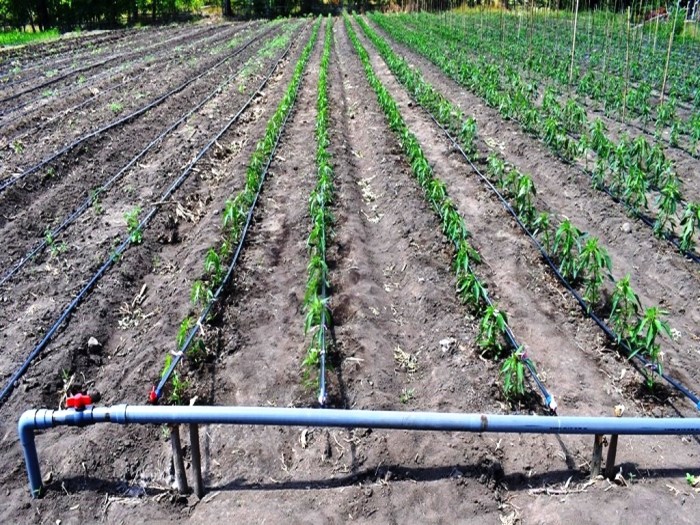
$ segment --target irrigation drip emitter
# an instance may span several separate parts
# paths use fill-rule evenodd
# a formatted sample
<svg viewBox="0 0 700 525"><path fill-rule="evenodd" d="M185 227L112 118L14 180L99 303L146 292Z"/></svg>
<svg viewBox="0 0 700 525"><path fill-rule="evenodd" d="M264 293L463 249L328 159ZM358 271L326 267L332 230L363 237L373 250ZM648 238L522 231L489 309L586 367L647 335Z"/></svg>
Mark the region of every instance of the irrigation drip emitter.
<svg viewBox="0 0 700 525"><path fill-rule="evenodd" d="M544 404L551 413L556 415L558 406L554 397L548 390L538 375L535 367L532 361L526 352L518 353L521 346L515 337L507 322L505 322L505 336L510 346L511 354L516 355L526 368L544 398ZM483 298L489 307L496 308L484 287L482 294ZM351 25L349 16L345 21L351 39L357 38ZM356 16L356 21L370 42L377 47L368 34L362 24ZM419 106L425 110L433 119L437 123L432 114L423 107L415 98L411 96ZM456 254L460 248L457 240L452 239ZM356 42L364 52L369 56L359 40ZM468 271L474 275L476 275L471 268L471 264L468 262ZM436 213L440 215L440 210L435 208Z"/></svg>
<svg viewBox="0 0 700 525"><path fill-rule="evenodd" d="M291 107L282 124L271 153L263 169L261 179L252 203L247 213L245 223L241 232L241 236L225 276L210 300L189 332L182 345L174 355L166 369L162 373L158 384L152 387L148 397L148 403L157 404L167 383L172 375L176 367L184 356L205 322L209 314L230 280L244 245L247 234L254 214L255 208L269 169L280 141L283 131L292 112ZM288 53L295 42L293 38L268 77L272 75L277 66ZM264 81L248 102L250 102L263 87L266 81ZM297 85L294 99L296 102L296 94L302 82Z"/></svg>
<svg viewBox="0 0 700 525"><path fill-rule="evenodd" d="M222 89L236 78L245 66L241 65L237 71L221 83L194 107L164 130L114 175L101 186L92 192L88 196L75 210L49 233L52 240L58 239L60 233L81 216L86 210L90 208L98 197L107 191L114 184L132 167L167 135L219 93ZM0 287L4 284L28 262L47 247L48 243L45 237L38 243L17 262L0 277ZM262 34L252 38L244 45L238 49L236 53L241 53L257 40L266 35Z"/></svg>
<svg viewBox="0 0 700 525"><path fill-rule="evenodd" d="M27 471L31 498L41 497L45 492L35 440L36 431L62 426L83 427L104 423L123 425L135 424L150 425L193 425L288 426L334 428L364 428L375 429L493 433L595 435L596 439L605 435L700 435L700 418L637 418L599 417L544 417L533 415L508 415L420 412L296 408L221 406L135 406L123 404L110 407L89 406L64 410L35 409L25 411L18 420L18 433Z"/></svg>
<svg viewBox="0 0 700 525"><path fill-rule="evenodd" d="M62 148L37 164L29 168L17 175L10 176L0 181L0 193L15 184L20 180L33 173L52 162L64 154L72 150L81 144L103 133L121 125L143 114L157 106L173 95L182 91L187 87L234 57L240 52L236 50L193 77L139 109L125 116L115 120L105 125L94 131L88 133ZM264 36L276 28L272 27L258 36Z"/></svg>
<svg viewBox="0 0 700 525"><path fill-rule="evenodd" d="M519 218L513 208L499 191L471 160L461 146L447 129L424 107L420 106L444 133L481 179L497 196L506 210L510 213L521 228L539 251L545 261L558 279L571 295L575 298L585 315L592 319L603 331L610 340L620 347L629 356L632 352L628 345L622 341L618 342L618 338L608 325L595 314L586 302L561 273L544 248ZM659 375L674 388L692 401L696 409L700 410L700 398L684 385L665 373L659 373L658 367L638 353L632 357L639 361L645 369L652 370Z"/></svg>
<svg viewBox="0 0 700 525"><path fill-rule="evenodd" d="M58 330L69 317L78 305L113 264L119 260L131 243L131 235L127 235L93 276L83 287L65 309L56 321L18 369L13 374L3 389L0 393L0 406L2 406L15 387L15 383L24 375L33 361L45 348ZM239 110L211 140L202 148L198 154L187 166L182 173L160 197L159 202L166 201L174 191L180 187L192 171L195 165L220 138L238 119L265 86L289 51L291 44L275 63L258 87ZM143 231L162 206L154 205L138 226L135 231Z"/></svg>

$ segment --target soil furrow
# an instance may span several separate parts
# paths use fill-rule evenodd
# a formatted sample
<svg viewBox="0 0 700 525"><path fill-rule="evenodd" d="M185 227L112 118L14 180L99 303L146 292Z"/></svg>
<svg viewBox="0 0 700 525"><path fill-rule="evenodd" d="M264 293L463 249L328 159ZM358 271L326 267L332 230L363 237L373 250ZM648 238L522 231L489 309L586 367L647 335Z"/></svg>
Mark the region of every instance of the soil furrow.
<svg viewBox="0 0 700 525"><path fill-rule="evenodd" d="M486 106L484 102L448 78L431 63L392 40L395 51L421 70L425 78L445 95L451 102L476 119L479 137L491 147L497 147L507 160L522 172L531 175L537 189L538 199L537 207L554 212L569 219L583 231L599 238L612 257L615 278L620 278L629 273L632 278L632 285L645 306L660 305L669 312L668 322L682 334L680 341L664 340L665 360L669 370L678 370L681 379L687 380L691 387L700 384L700 376L696 366L700 349L700 298L691 292L700 286L700 271L695 263L685 259L664 241L657 239L646 226L626 216L622 206L613 204L602 194L591 188L589 179L576 168L563 163L548 152L543 144L524 133L514 124L504 121L496 111ZM381 35L385 34L374 26Z"/></svg>

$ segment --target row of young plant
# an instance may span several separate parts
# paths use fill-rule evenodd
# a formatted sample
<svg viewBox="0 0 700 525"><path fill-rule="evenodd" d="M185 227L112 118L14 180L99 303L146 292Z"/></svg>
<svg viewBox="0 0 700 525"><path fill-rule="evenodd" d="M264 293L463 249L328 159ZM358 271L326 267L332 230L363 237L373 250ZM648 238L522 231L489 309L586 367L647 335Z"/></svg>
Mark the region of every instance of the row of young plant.
<svg viewBox="0 0 700 525"><path fill-rule="evenodd" d="M631 85L644 82L661 88L670 33L675 30L677 34L683 28L684 16L655 24L635 24L633 15L631 28L626 12L580 10L577 17L573 75L575 80L587 72L600 70L623 79L628 75ZM568 82L572 58L572 39L574 27L574 12L546 10L526 13L516 10L476 15L474 12L458 16L448 16L443 22L451 25L453 29L461 29L464 35L471 33L477 35L484 46L490 46L501 53L519 46L518 53L512 57L519 62L528 62L527 67L538 71L544 69L559 77L562 83ZM696 41L675 38L673 42L666 93L700 106L697 90L700 86L700 64ZM417 15L422 24L430 17L439 21L437 16L421 13Z"/></svg>
<svg viewBox="0 0 700 525"><path fill-rule="evenodd" d="M316 134L317 148L316 152L317 182L309 198L309 209L312 225L307 242L309 255L308 274L303 307L305 313L304 334L312 337L303 362L304 378L308 385L319 386L318 400L320 405L325 405L327 398L325 379L328 333L332 319L329 305L328 288L327 244L334 221L330 208L334 199L334 175L331 163L329 131L328 70L330 58L333 22L329 16L326 23L325 34L318 80Z"/></svg>
<svg viewBox="0 0 700 525"><path fill-rule="evenodd" d="M523 82L516 73L510 73L504 86L499 66L488 62L473 62L454 46L446 48L417 33L406 33L392 22L393 17L370 15L372 19L392 37L432 61L449 76L483 98L505 118L518 121L525 131L540 137L555 153L570 162L587 157L589 153L596 155L596 169L592 172L586 169L597 189L606 190L625 204L632 213L650 215L656 220L655 231L659 236L676 239L681 252L693 254L700 229L699 203L684 202L680 189L681 183L670 162L658 146L652 146L642 137L634 141L624 138L616 143L605 135L606 128L599 119L589 124L584 110L572 100L563 106L546 92L541 106L536 105L534 86ZM653 211L647 195L656 188L660 191L655 201L660 213ZM604 181L609 175L615 183L609 187Z"/></svg>
<svg viewBox="0 0 700 525"><path fill-rule="evenodd" d="M529 72L529 82L539 84L544 76L562 87L570 88L569 78L571 72L573 85L578 94L589 99L602 102L607 113L621 115L634 114L642 118L645 124L654 117L656 137L661 137L663 131L668 128L671 145L679 146L679 134L689 135L691 143L689 152L697 154L700 147L700 110L693 111L687 120L680 118L677 112L678 104L676 85L672 85L672 94L661 103L653 105L652 85L644 80L635 83L634 73L636 69L634 60L630 65L631 79L627 83L625 75L609 74L610 60L604 61L602 72L597 69L595 61L583 70L578 65L571 71L569 54L564 58L544 49L548 47L547 42L552 40L550 35L540 35L541 43L524 42L513 34L505 33L488 27L478 33L468 31L457 21L448 18L448 24L440 17L425 13L418 15L403 15L399 19L406 23L411 20L420 20L420 31L457 44L463 49L467 49L472 57L488 55L500 63L504 70ZM700 104L700 90L693 87L692 92L697 94ZM533 54L533 48L543 49ZM688 76L681 74L680 81Z"/></svg>
<svg viewBox="0 0 700 525"><path fill-rule="evenodd" d="M417 139L407 127L393 98L375 74L368 54L354 31L350 18L345 14L345 25L352 44L359 57L370 85L376 93L379 104L386 116L390 127L397 135L416 179L423 190L425 198L440 219L442 232L454 247L453 267L456 277L456 288L459 298L479 319L478 343L484 354L502 362L500 368L504 396L513 401L526 395L525 371L527 367L535 377L535 367L522 346L517 344L508 325L507 313L496 305L490 298L485 287L474 272L474 266L481 262L480 254L469 242L470 234L463 219L449 195L445 184L436 177ZM428 96L444 111L448 112L445 101L436 100L434 90L427 89ZM557 408L550 394L542 387L546 405L553 409ZM449 110L450 116L457 118L458 112L453 108Z"/></svg>
<svg viewBox="0 0 700 525"><path fill-rule="evenodd" d="M657 338L662 335L671 335L671 329L663 317L666 313L657 306L643 308L638 296L632 288L629 275L616 282L612 276L612 261L607 251L596 237L585 234L567 218L560 219L546 211L538 211L536 207L536 188L531 178L508 165L500 155L491 152L487 161L489 179L506 198L527 232L539 240L547 255L558 264L558 271L570 285L583 288L583 298L590 312L603 310L602 290L606 280L612 280L614 285L608 322L628 357L632 358L638 354L643 355L653 366L644 372L647 386L653 388L656 376L663 373L661 348ZM356 17L357 22L375 46L391 71L420 105L433 115L436 120L456 138L465 153L472 161L476 160L476 125L472 118L464 118L463 114L422 78L421 74L396 55L389 45L360 17ZM479 296L478 288L472 290L472 295Z"/></svg>
<svg viewBox="0 0 700 525"><path fill-rule="evenodd" d="M310 38L296 64L293 74L282 99L268 122L263 138L258 142L247 167L244 188L231 199L226 201L222 218L222 234L219 243L207 251L203 263L203 275L193 283L190 295L191 304L201 312L199 316L189 315L181 322L176 338L176 351L166 355L158 387L151 393L151 401L156 402L161 397L164 387L171 381L168 398L171 403L180 404L185 401L187 382L183 381L174 369L184 355L195 367L201 364L206 356L207 349L203 339L196 334L203 334L202 325L210 319L212 307L222 292L229 278L240 251L249 222L286 121L296 100L302 77L318 35L321 21L320 17L313 25Z"/></svg>

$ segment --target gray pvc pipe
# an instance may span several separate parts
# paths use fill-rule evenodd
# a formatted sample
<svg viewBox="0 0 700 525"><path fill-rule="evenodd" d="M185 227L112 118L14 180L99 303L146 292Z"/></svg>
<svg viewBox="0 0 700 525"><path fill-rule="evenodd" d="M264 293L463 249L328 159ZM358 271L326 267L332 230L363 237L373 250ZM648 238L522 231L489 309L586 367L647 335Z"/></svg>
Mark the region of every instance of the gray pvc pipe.
<svg viewBox="0 0 700 525"><path fill-rule="evenodd" d="M348 427L414 430L478 432L565 434L682 435L700 434L700 418L625 418L603 417L565 417L386 411L257 407L173 406L139 406L118 405L110 407L89 407L82 411L37 409L24 412L18 423L18 432L24 455L32 497L39 497L43 491L39 462L34 439L34 431L59 426L85 426L100 423L133 424L213 424L330 427Z"/></svg>

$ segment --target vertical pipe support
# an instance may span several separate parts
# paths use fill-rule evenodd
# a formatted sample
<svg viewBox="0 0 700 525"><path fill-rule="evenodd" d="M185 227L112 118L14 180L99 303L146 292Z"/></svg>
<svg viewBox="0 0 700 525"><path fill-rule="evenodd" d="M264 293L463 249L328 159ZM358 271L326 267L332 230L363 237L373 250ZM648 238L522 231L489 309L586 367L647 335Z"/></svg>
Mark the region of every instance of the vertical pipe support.
<svg viewBox="0 0 700 525"><path fill-rule="evenodd" d="M198 499L202 499L204 496L204 488L201 467L201 459L200 444L198 426L197 424L190 424L189 429L192 463L194 492Z"/></svg>
<svg viewBox="0 0 700 525"><path fill-rule="evenodd" d="M605 477L611 480L615 479L615 468L616 454L618 442L618 435L614 433L611 437L606 460L605 471Z"/></svg>
<svg viewBox="0 0 700 525"><path fill-rule="evenodd" d="M619 435L617 434L612 434L606 459L605 473L605 477L611 480L613 480L615 476L615 469L616 457ZM624 412L624 406L619 405L615 407L614 414L617 417L621 417Z"/></svg>
<svg viewBox="0 0 700 525"><path fill-rule="evenodd" d="M175 475L178 491L181 494L185 494L188 492L188 488L183 457L179 429L179 425L170 425L170 432L173 461Z"/></svg>
<svg viewBox="0 0 700 525"><path fill-rule="evenodd" d="M605 438L602 434L595 434L594 439L593 452L591 466L591 478L594 478L600 475L601 469L603 446Z"/></svg>

